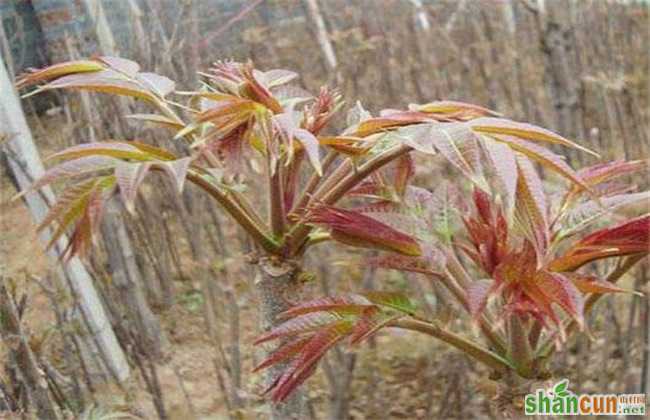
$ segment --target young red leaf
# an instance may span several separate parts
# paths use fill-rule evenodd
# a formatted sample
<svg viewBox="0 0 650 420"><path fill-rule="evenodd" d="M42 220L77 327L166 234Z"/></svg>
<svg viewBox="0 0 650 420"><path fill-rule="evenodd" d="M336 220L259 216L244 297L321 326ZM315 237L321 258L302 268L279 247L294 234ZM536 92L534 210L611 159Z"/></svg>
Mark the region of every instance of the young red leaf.
<svg viewBox="0 0 650 420"><path fill-rule="evenodd" d="M549 228L547 216L547 203L543 188L542 182L537 173L528 159L522 156L517 156L517 163L518 170L517 197L515 211L515 216L520 227L534 246L537 253L538 260L541 261L546 252L549 241Z"/></svg>
<svg viewBox="0 0 650 420"><path fill-rule="evenodd" d="M470 121L469 124L475 132L496 136L500 138L515 137L523 140L564 145L584 151L598 157L598 154L551 131L530 124L512 121L507 119L484 117Z"/></svg>
<svg viewBox="0 0 650 420"><path fill-rule="evenodd" d="M338 321L341 317L331 312L318 311L314 312L305 313L290 319L264 334L255 341L254 344L260 344L264 342L277 339L283 337L297 335L321 329L323 327Z"/></svg>
<svg viewBox="0 0 650 420"><path fill-rule="evenodd" d="M60 63L38 70L32 70L18 78L16 86L19 90L35 84L71 74L94 72L100 71L105 69L105 66L98 62L93 60L78 60Z"/></svg>
<svg viewBox="0 0 650 420"><path fill-rule="evenodd" d="M281 377L279 381L274 388L272 396L273 400L277 402L284 401L296 387L303 383L313 372L315 367L326 352L350 333L353 327L352 321L347 320L341 320L315 333L311 339L302 349L301 353L294 361L290 367Z"/></svg>
<svg viewBox="0 0 650 420"><path fill-rule="evenodd" d="M612 293L637 293L635 292L621 288L610 282L602 280L594 276L575 273L563 273L564 276L570 279L579 291L583 293L593 293L597 294Z"/></svg>
<svg viewBox="0 0 650 420"><path fill-rule="evenodd" d="M155 146L137 141L130 141L126 143L134 147L147 156L147 160L151 160L155 159L165 161L170 161L178 159L174 154L165 149L160 148Z"/></svg>
<svg viewBox="0 0 650 420"><path fill-rule="evenodd" d="M591 261L612 257L639 254L646 254L650 252L650 215L645 215L610 228L602 229L591 234L574 244L565 254L554 260L549 264L549 269L560 272L565 271L572 271Z"/></svg>
<svg viewBox="0 0 650 420"><path fill-rule="evenodd" d="M312 337L300 337L282 345L269 356L257 365L253 370L253 372L257 372L261 370L291 358L299 354Z"/></svg>
<svg viewBox="0 0 650 420"><path fill-rule="evenodd" d="M513 208L515 204L518 179L518 172L515 152L505 144L484 139L481 143L496 174L504 189L506 198L509 208Z"/></svg>
<svg viewBox="0 0 650 420"><path fill-rule="evenodd" d="M163 162L155 164L160 167L169 175L177 189L178 193L182 193L185 181L189 167L192 161L192 157L185 157L173 161Z"/></svg>
<svg viewBox="0 0 650 420"><path fill-rule="evenodd" d="M536 144L515 138L504 136L499 137L492 137L495 139L506 144L515 151L520 153L537 162L543 166L557 173L566 178L578 186L584 189L588 188L573 169L567 164L563 157L552 152Z"/></svg>
<svg viewBox="0 0 650 420"><path fill-rule="evenodd" d="M321 146L324 146L346 155L353 156L360 156L366 154L370 149L369 143L362 138L350 136L319 136L318 141Z"/></svg>
<svg viewBox="0 0 650 420"><path fill-rule="evenodd" d="M122 199L127 210L132 213L134 212L134 202L140 185L144 179L152 165L150 162L129 163L125 162L120 162L115 168L115 175Z"/></svg>
<svg viewBox="0 0 650 420"><path fill-rule="evenodd" d="M126 142L106 141L108 142L101 142L85 143L70 147L49 156L46 160L61 159L69 159L87 156L107 156L118 159L128 159L144 161L156 158L167 160L170 155L173 159L174 155L161 149L134 141Z"/></svg>
<svg viewBox="0 0 650 420"><path fill-rule="evenodd" d="M240 72L244 80L244 84L241 90L251 98L257 102L262 104L274 113L281 113L283 109L279 102L274 98L269 89L258 80L253 70L252 66L248 64L245 64L240 66Z"/></svg>
<svg viewBox="0 0 650 420"><path fill-rule="evenodd" d="M422 252L416 240L410 236L372 218L357 212L324 205L320 205L310 210L306 222L316 224L321 224L329 227L333 238L343 243L353 246L391 251L410 256L419 256Z"/></svg>
<svg viewBox="0 0 650 420"><path fill-rule="evenodd" d="M494 222L494 218L492 210L490 201L490 197L483 191L477 188L474 188L473 193L473 199L479 216L482 222L487 225L492 225Z"/></svg>
<svg viewBox="0 0 650 420"><path fill-rule="evenodd" d="M620 160L616 160L591 166L578 171L578 174L583 181L589 186L593 186L627 175L631 175L648 169L649 160L626 161Z"/></svg>
<svg viewBox="0 0 650 420"><path fill-rule="evenodd" d="M96 72L82 73L67 75L56 79L40 88L39 90L43 90L60 89L64 88L69 89L79 89L128 96L147 101L154 101L156 100L152 93L133 81L128 79L121 73L112 69L107 69Z"/></svg>
<svg viewBox="0 0 650 420"><path fill-rule="evenodd" d="M650 191L631 193L602 197L597 201L591 200L577 206L569 211L563 224L563 228L560 232L561 237L565 238L575 234L583 230L604 217L624 208L633 207L636 205L646 205L650 200Z"/></svg>
<svg viewBox="0 0 650 420"><path fill-rule="evenodd" d="M214 102L212 106L198 114L195 121L181 130L175 135L175 139L181 138L197 130L203 123L210 122L214 127L206 136L208 139L215 140L225 137L232 132L245 125L249 120L255 116L258 106L254 101L247 99L234 96L227 96L227 99ZM201 144L195 144L194 147L198 146Z"/></svg>
<svg viewBox="0 0 650 420"><path fill-rule="evenodd" d="M70 218L66 224L65 217L66 213L74 206L76 201L90 192L95 187L96 179L91 179L69 187L62 192L57 199L55 204L51 207L43 220L38 225L36 230L39 232L51 224L52 222L57 221L59 225L64 224L66 225L64 229L67 228L69 223L74 218Z"/></svg>
<svg viewBox="0 0 650 420"><path fill-rule="evenodd" d="M85 156L77 159L64 162L49 169L27 189L18 194L15 198L22 196L27 193L37 190L49 184L63 179L114 168L121 160L106 156Z"/></svg>
<svg viewBox="0 0 650 420"><path fill-rule="evenodd" d="M440 121L464 121L483 116L499 116L500 114L496 112L480 106L461 102L451 101L438 101L420 105L410 105L408 109L415 111L421 112L429 114L433 114L436 119Z"/></svg>
<svg viewBox="0 0 650 420"><path fill-rule="evenodd" d="M373 306L369 299L363 296L356 294L349 294L344 296L326 297L310 300L294 306L281 314L280 318L289 318L313 312L330 312L342 315L348 313L359 313L368 307Z"/></svg>
<svg viewBox="0 0 650 420"><path fill-rule="evenodd" d="M466 291L467 295L467 300L470 314L475 318L480 316L487 304L490 293L494 290L494 282L490 280L485 279L472 282Z"/></svg>
<svg viewBox="0 0 650 420"><path fill-rule="evenodd" d="M70 188L64 193L39 226L38 230L43 229L53 221L57 221L58 227L51 236L50 242L46 245L48 249L61 238L68 228L74 224L74 229L67 246L60 256L64 261L78 254L83 254L89 249L100 222L103 211L105 201L112 193L115 182L115 176L106 176L87 181Z"/></svg>
<svg viewBox="0 0 650 420"><path fill-rule="evenodd" d="M486 183L482 178L482 169L480 165L480 159L478 143L476 138L470 130L467 130L464 123L456 123L452 124L432 124L430 133L432 144L441 155L469 179L478 185L482 186Z"/></svg>
<svg viewBox="0 0 650 420"><path fill-rule="evenodd" d="M531 281L535 283L550 302L558 304L561 308L571 316L576 319L579 325L583 324L584 299L582 295L571 280L565 276L559 273L544 271L539 271Z"/></svg>
<svg viewBox="0 0 650 420"><path fill-rule="evenodd" d="M402 126L415 124L424 122L431 121L431 117L424 113L411 111L393 111L395 112L386 113L380 117L367 119L361 122L357 127L354 136L361 137L366 137L376 133L382 132Z"/></svg>

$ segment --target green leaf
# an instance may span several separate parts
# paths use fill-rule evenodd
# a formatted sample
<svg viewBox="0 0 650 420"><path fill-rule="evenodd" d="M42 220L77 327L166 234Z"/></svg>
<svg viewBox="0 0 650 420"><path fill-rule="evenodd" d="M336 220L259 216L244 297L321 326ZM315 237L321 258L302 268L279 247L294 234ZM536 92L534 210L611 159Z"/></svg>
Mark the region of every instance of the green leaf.
<svg viewBox="0 0 650 420"><path fill-rule="evenodd" d="M374 291L363 294L371 302L378 305L388 307L409 315L415 315L418 306L403 294L398 292Z"/></svg>

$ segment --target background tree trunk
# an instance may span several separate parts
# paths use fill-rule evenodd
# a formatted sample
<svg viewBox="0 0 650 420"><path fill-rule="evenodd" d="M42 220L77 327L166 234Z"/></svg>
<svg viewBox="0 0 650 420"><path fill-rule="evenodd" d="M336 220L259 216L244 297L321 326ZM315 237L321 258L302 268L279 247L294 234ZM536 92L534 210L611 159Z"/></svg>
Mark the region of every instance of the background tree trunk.
<svg viewBox="0 0 650 420"><path fill-rule="evenodd" d="M116 338L93 283L91 276L78 258L73 258L65 265L55 264L58 277L65 286L70 288L73 294L77 296L82 315L99 352L109 369L117 380L124 381L129 375L129 368L124 354ZM43 167L16 93L5 67L2 57L0 57L0 120L0 131L9 137L3 148L7 156L9 170L13 176L19 190L23 190L44 173ZM34 219L38 223L44 218L55 199L52 190L47 187L24 196L26 203ZM67 242L61 238L55 245L50 253L53 258L57 259ZM50 231L46 228L41 235L41 239L47 243L50 237Z"/></svg>
<svg viewBox="0 0 650 420"><path fill-rule="evenodd" d="M309 16L313 23L316 39L323 53L328 70L336 72L335 76L339 83L341 80L341 76L338 70L338 62L334 48L330 40L324 17L321 11L317 0L304 0Z"/></svg>
<svg viewBox="0 0 650 420"><path fill-rule="evenodd" d="M134 252L129 239L124 222L120 218L119 208L116 202L107 207L106 220L102 227L102 234L108 258L109 271L114 284L118 290L124 305L129 313L129 318L142 340L142 350L154 358L162 357L166 339L158 320L151 310L146 300L142 285L142 281Z"/></svg>
<svg viewBox="0 0 650 420"><path fill-rule="evenodd" d="M265 332L279 324L277 316L291 307L291 299L296 297L299 286L295 275L298 271L298 266L285 262L276 262L264 257L259 261L257 278L255 282L261 306L260 310L261 322L262 327ZM303 390L299 388L283 403L271 405L271 420L288 420L295 419L302 420L307 418L306 400ZM279 363L268 369L268 379L269 383L281 372L287 367L287 363Z"/></svg>

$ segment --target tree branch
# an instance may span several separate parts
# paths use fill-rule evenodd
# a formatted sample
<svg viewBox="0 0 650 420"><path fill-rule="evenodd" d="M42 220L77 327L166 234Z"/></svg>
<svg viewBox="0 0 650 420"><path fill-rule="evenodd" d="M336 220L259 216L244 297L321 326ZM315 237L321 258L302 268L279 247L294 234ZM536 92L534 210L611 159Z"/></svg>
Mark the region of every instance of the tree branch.
<svg viewBox="0 0 650 420"><path fill-rule="evenodd" d="M420 332L435 337L460 350L471 357L489 367L499 372L505 372L509 370L514 370L514 366L504 358L459 335L446 330L435 324L421 320L409 319L399 319L389 325L400 328Z"/></svg>
<svg viewBox="0 0 650 420"><path fill-rule="evenodd" d="M237 222L257 243L269 253L276 254L280 251L280 245L267 233L263 227L258 225L253 219L249 217L243 209L237 205L229 196L216 186L199 175L194 173L188 172L187 179L200 187L218 201L221 205Z"/></svg>

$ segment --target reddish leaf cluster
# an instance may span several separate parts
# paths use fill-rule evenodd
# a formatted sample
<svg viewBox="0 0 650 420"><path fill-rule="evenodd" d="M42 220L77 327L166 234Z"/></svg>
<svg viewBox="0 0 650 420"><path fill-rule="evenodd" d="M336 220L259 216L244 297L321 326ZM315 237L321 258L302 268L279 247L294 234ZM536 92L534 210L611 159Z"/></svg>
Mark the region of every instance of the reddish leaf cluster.
<svg viewBox="0 0 650 420"><path fill-rule="evenodd" d="M272 340L281 339L285 341L254 369L257 371L281 363L288 365L270 384L265 393L271 392L272 399L277 402L285 400L295 389L313 374L320 360L329 349L348 337L352 345L361 342L392 322L402 317L415 314L415 307L408 299L399 293L385 292L372 292L361 295L349 295L340 297L322 298L302 303L281 314L286 321L260 337L254 344L259 344Z"/></svg>
<svg viewBox="0 0 650 420"><path fill-rule="evenodd" d="M554 304L561 308L581 325L583 320L584 293L604 293L625 291L609 283L588 275L572 273L578 268L588 262L610 257L646 253L650 252L650 216L644 216L624 223L618 226L597 231L576 242L564 252L554 256L544 255L540 261L532 244L527 238L520 245L509 239L508 227L500 211L494 212L486 194L478 190L473 194L477 216L465 219L471 245L461 247L493 280L474 282L467 291L470 310L474 316L478 316L485 306L490 295L497 293L503 297L505 303L502 315L513 313L523 314L532 316L545 326L549 326L548 320L560 328L560 334L563 334L560 319L553 308Z"/></svg>
<svg viewBox="0 0 650 420"><path fill-rule="evenodd" d="M650 252L650 214L628 221L624 222L616 226L597 231L583 238L576 243L565 253L550 263L549 267L556 271L572 271L590 262L600 259L613 257L646 253Z"/></svg>
<svg viewBox="0 0 650 420"><path fill-rule="evenodd" d="M54 223L58 225L47 248L52 246L71 228L71 236L62 258L66 260L77 254L83 255L89 249L100 223L105 204L113 195L117 187L127 209L132 211L139 187L149 171L153 169L167 173L179 191L182 191L192 158L188 157L179 159L169 152L137 141L130 142L112 142L90 143L73 146L48 158L64 161L50 168L27 189L14 198L30 193L52 183L67 179L73 179L85 174L89 177L67 188L62 194L41 223L38 229L41 230ZM106 176L106 172L113 173Z"/></svg>
<svg viewBox="0 0 650 420"><path fill-rule="evenodd" d="M171 79L153 73L141 72L138 64L132 61L116 57L103 56L90 60L80 60L57 64L40 70L34 70L20 77L17 82L17 87L21 89L39 83L48 82L33 93L45 90L66 88L71 89L80 89L99 92L123 95L155 103L158 99L163 98L174 90L175 84Z"/></svg>
<svg viewBox="0 0 650 420"><path fill-rule="evenodd" d="M465 248L465 251L472 260L484 270L487 274L491 276L504 259L508 252L508 228L506 220L501 209L493 210L490 198L486 193L478 189L474 189L474 201L476 205L478 217L474 217L464 218L465 227L470 237L473 248Z"/></svg>

